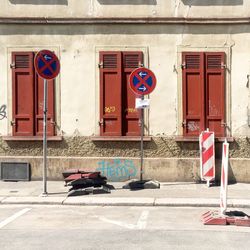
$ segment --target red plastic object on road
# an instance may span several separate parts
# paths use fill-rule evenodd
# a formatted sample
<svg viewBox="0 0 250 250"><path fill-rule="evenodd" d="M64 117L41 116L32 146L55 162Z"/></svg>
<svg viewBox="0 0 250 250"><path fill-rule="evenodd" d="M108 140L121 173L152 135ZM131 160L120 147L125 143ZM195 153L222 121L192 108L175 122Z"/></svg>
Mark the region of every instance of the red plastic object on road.
<svg viewBox="0 0 250 250"><path fill-rule="evenodd" d="M202 216L202 221L204 225L227 225L226 217L225 216L221 216L221 214L217 211L209 211L205 213Z"/></svg>
<svg viewBox="0 0 250 250"><path fill-rule="evenodd" d="M204 225L230 225L243 226L250 227L250 217L246 214L240 211L236 211L226 212L225 215L220 215L222 214L218 211L208 211L202 215L202 221Z"/></svg>

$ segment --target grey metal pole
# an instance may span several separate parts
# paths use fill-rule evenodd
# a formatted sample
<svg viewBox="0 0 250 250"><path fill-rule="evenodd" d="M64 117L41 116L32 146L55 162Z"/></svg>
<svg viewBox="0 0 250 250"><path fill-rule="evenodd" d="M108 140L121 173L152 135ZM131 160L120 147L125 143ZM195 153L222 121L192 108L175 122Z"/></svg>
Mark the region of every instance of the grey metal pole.
<svg viewBox="0 0 250 250"><path fill-rule="evenodd" d="M142 182L143 170L143 159L144 155L143 150L143 142L144 126L144 110L145 109L141 108L141 155L140 170L140 179ZM145 99L144 98L143 94L141 97L141 100Z"/></svg>
<svg viewBox="0 0 250 250"><path fill-rule="evenodd" d="M44 97L43 114L43 195L47 195L47 81L48 80L44 79Z"/></svg>

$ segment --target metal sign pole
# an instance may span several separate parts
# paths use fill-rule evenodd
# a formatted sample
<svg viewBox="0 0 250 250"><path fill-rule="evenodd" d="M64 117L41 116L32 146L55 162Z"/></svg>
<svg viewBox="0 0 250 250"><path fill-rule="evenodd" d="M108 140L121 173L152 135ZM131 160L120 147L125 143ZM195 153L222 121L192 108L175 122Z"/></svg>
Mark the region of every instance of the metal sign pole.
<svg viewBox="0 0 250 250"><path fill-rule="evenodd" d="M43 114L43 195L47 195L47 81L48 80L44 79L44 97Z"/></svg>
<svg viewBox="0 0 250 250"><path fill-rule="evenodd" d="M55 53L49 50L40 50L36 55L34 61L34 65L37 73L44 81L44 94L43 115L43 191L42 195L46 196L47 194L47 110L48 102L47 100L48 92L47 88L48 82L47 80L51 80L56 78L60 71L60 62L58 58L55 54Z"/></svg>
<svg viewBox="0 0 250 250"><path fill-rule="evenodd" d="M144 126L144 110L145 109L141 108L141 155L140 170L140 181L142 181L143 169L143 155L144 157L143 152L143 142ZM145 99L144 98L143 94L141 97L141 100Z"/></svg>
<svg viewBox="0 0 250 250"><path fill-rule="evenodd" d="M144 95L147 95L151 93L154 89L156 85L156 78L154 74L151 70L148 69L143 67L138 67L140 68L137 68L133 71L132 72L129 77L129 85L131 89L136 95L140 95L141 96L141 100L139 98L137 99L141 101L141 104L139 105L135 104L137 108L141 108L140 121L141 119L140 125L141 123L141 157L140 176L140 180L142 183L143 169L143 145L144 125L144 110L142 110L146 107L149 107L149 101L147 105L143 105Z"/></svg>

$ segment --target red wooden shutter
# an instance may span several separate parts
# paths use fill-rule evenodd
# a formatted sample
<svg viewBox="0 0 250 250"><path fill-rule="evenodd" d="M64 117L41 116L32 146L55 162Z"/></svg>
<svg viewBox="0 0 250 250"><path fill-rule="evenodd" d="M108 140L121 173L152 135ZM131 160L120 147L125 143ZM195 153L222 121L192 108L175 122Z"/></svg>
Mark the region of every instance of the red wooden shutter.
<svg viewBox="0 0 250 250"><path fill-rule="evenodd" d="M143 59L143 53L141 52L123 52L123 72L122 76L123 82L122 81L123 86L122 89L123 105L122 110L123 108L123 135L130 136L140 136L139 117L139 113L137 109L135 107L135 100L136 96L129 86L129 76L134 69L139 67L142 65Z"/></svg>
<svg viewBox="0 0 250 250"><path fill-rule="evenodd" d="M44 79L43 79L36 74L35 98L35 134L38 135L43 135L43 115L44 95ZM48 80L47 85L47 91L48 89L47 98L47 135L52 137L55 133L54 118L54 80Z"/></svg>
<svg viewBox="0 0 250 250"><path fill-rule="evenodd" d="M216 136L225 136L224 116L225 118L225 59L225 53L206 53L206 78L205 76L206 82L206 125L210 131L214 131Z"/></svg>
<svg viewBox="0 0 250 250"><path fill-rule="evenodd" d="M13 136L32 136L34 133L34 121L33 123L34 117L34 74L33 61L34 57L32 52L12 52L12 82L13 118Z"/></svg>
<svg viewBox="0 0 250 250"><path fill-rule="evenodd" d="M121 123L122 125L121 116L121 52L100 52L100 104L100 134L103 136L122 136L122 130Z"/></svg>
<svg viewBox="0 0 250 250"><path fill-rule="evenodd" d="M187 52L182 53L182 66L183 70L182 72L183 86L182 84L183 90L183 131L184 136L197 136L204 128L204 53Z"/></svg>

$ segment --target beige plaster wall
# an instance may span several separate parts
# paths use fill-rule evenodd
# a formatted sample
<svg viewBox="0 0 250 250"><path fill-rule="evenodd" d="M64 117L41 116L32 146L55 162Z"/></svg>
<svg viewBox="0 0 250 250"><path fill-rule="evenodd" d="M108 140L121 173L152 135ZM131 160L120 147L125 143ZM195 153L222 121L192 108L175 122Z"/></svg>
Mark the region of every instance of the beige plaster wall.
<svg viewBox="0 0 250 250"><path fill-rule="evenodd" d="M247 17L250 13L250 2L242 0L162 0L76 0L25 0L1 0L0 16L9 17L25 17L29 16L36 17L146 17L215 17Z"/></svg>
<svg viewBox="0 0 250 250"><path fill-rule="evenodd" d="M199 150L197 142L189 143L175 141L174 136L181 134L182 110L180 57L183 51L224 51L227 56L226 85L226 112L227 134L235 137L235 141L230 144L230 179L242 182L250 182L250 172L249 167L250 147L249 143L250 129L248 122L250 118L250 77L250 30L249 25L61 25L1 25L0 27L0 107L6 106L6 117L0 117L0 136L11 135L11 127L12 113L10 56L12 51L33 51L43 49L50 49L56 52L61 62L61 72L56 81L56 109L57 133L64 136L63 142L48 142L49 166L49 179L60 179L62 170L74 167L80 167L95 170L102 161L108 166L112 165L114 159L120 158L125 165L125 159L132 160L136 170L134 177L138 177L140 149L139 142L93 142L89 136L98 135L99 101L98 51L103 50L143 50L145 57L145 63L157 76L157 87L150 96L151 105L146 117L148 128L146 133L153 136L152 141L145 143L145 161L144 178L156 178L161 181L199 181ZM234 0L121 0L1 0L0 17L56 17L60 18L103 17L199 17L203 18L236 17L248 17L250 13L250 1ZM42 179L42 142L7 142L0 139L0 161L27 161L31 163L33 179ZM221 159L221 143L216 143L216 158ZM221 162L217 161L217 173Z"/></svg>
<svg viewBox="0 0 250 250"><path fill-rule="evenodd" d="M37 50L45 48L56 50L61 62L61 73L57 79L56 116L58 133L67 136L90 136L99 134L98 122L99 118L99 87L98 50L137 50L141 48L144 53L148 67L153 70L157 78L157 87L150 96L151 102L150 110L148 112L149 129L147 133L154 136L169 136L181 134L182 111L181 82L181 73L180 60L182 51L224 51L227 55L226 86L226 106L227 134L238 137L250 135L247 110L249 105L249 91L247 77L250 73L250 61L249 57L250 51L250 29L248 25L237 26L217 25L191 25L187 26L179 25L141 25L137 26L125 25L95 25L90 26L66 25L50 26L34 25L0 25L0 61L1 65L0 84L1 88L0 95L1 105L7 105L7 118L0 120L0 135L11 135L11 129L10 122L12 118L11 81L10 56L12 51L28 50Z"/></svg>

